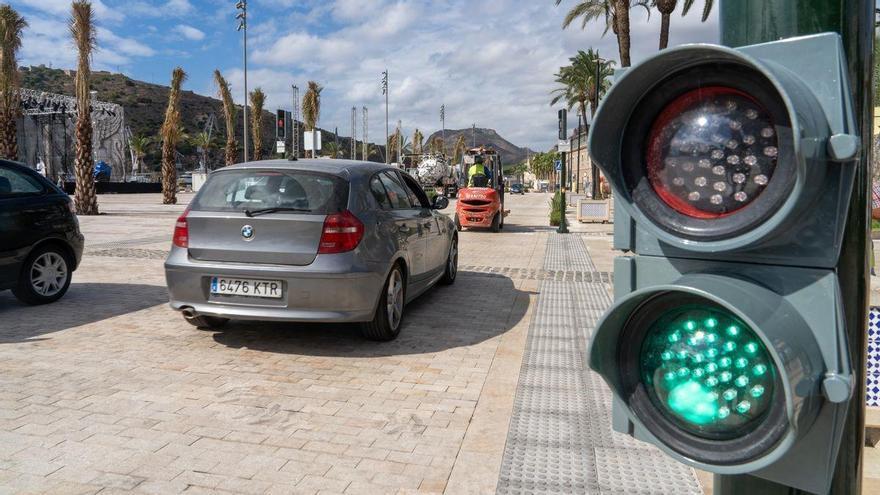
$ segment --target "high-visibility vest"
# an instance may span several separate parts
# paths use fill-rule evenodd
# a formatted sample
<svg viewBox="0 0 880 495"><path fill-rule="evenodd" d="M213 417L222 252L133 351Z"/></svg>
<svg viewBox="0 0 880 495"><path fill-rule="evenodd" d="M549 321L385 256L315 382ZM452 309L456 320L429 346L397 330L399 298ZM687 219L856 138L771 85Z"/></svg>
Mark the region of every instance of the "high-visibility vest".
<svg viewBox="0 0 880 495"><path fill-rule="evenodd" d="M486 167L482 164L475 164L470 167L468 173L469 185L473 187L473 177L476 175L483 175L488 177Z"/></svg>

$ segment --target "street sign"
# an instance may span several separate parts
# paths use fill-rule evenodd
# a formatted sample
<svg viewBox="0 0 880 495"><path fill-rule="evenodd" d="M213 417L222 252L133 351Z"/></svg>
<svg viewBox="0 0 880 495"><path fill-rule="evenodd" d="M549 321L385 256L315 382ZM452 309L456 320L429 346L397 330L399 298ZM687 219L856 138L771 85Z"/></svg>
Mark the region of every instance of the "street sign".
<svg viewBox="0 0 880 495"><path fill-rule="evenodd" d="M565 139L567 140L560 140L557 145L557 150L560 152L566 152L566 153L571 151L571 145L570 140Z"/></svg>
<svg viewBox="0 0 880 495"><path fill-rule="evenodd" d="M319 151L322 149L322 138L321 131L306 131L304 134L304 150L309 151L316 149ZM315 147L315 141L317 142Z"/></svg>
<svg viewBox="0 0 880 495"><path fill-rule="evenodd" d="M560 160L555 160L554 162L556 171L558 172L561 171L562 165L562 161Z"/></svg>
<svg viewBox="0 0 880 495"><path fill-rule="evenodd" d="M276 153L280 154L284 154L286 151L286 145L285 141L281 140L278 140L276 144Z"/></svg>
<svg viewBox="0 0 880 495"><path fill-rule="evenodd" d="M589 366L601 374L613 391L613 428L655 445L679 461L719 475L746 474L814 493L828 493L855 380L850 360L836 265L839 259L860 146L841 39L834 33L737 48L697 45L668 49L629 69L612 87L597 114L589 138L591 155L614 189L616 201L615 247L636 254L615 260L615 303L596 326L589 353Z"/></svg>

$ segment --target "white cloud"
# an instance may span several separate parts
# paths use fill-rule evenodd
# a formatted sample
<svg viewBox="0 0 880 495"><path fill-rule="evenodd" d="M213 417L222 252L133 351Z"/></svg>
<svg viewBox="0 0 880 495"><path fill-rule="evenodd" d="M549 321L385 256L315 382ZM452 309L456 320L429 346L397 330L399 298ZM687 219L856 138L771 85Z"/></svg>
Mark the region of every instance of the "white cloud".
<svg viewBox="0 0 880 495"><path fill-rule="evenodd" d="M18 0L17 3L57 16L69 16L71 11L71 4L70 0ZM97 20L115 22L122 21L125 16L122 12L109 7L100 0L93 0L92 4Z"/></svg>
<svg viewBox="0 0 880 495"><path fill-rule="evenodd" d="M373 137L384 131L384 101L380 86L380 75L386 66L391 72L390 106L392 125L400 118L408 135L417 127L428 133L439 128L439 106L447 104L447 128L465 128L474 123L481 127L491 127L515 143L544 150L554 141L556 112L549 104L556 70L581 48L596 47L607 58L617 58L617 47L613 32L602 38L603 23L592 23L585 29L560 30L566 3L555 9L552 3L517 0L472 1L462 0L336 0L330 3L331 21L314 26L287 23L281 18L262 27L261 34L254 40L251 61L259 72L249 72L252 84L261 84L269 95L269 105L290 108L289 88L294 81L302 87L311 78L325 85L322 125L348 130L351 106L367 105L371 111ZM698 42L717 42L717 14L704 24L695 13L683 19L677 12L672 19L671 44ZM637 8L632 15L633 63L657 52L660 15L648 16ZM242 83L240 71L230 71L230 77ZM265 3L285 4L288 0L261 0Z"/></svg>
<svg viewBox="0 0 880 495"><path fill-rule="evenodd" d="M180 24L176 26L173 30L188 40L197 41L202 41L205 37L205 33L197 28L184 24Z"/></svg>

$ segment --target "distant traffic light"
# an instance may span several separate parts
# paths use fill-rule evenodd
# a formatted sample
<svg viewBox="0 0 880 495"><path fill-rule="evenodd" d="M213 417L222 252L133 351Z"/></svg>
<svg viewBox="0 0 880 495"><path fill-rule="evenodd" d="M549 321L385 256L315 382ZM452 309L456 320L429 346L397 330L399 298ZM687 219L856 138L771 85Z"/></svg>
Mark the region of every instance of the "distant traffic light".
<svg viewBox="0 0 880 495"><path fill-rule="evenodd" d="M278 140L285 140L287 136L286 129L287 118L286 117L286 111L279 109L276 114L276 132Z"/></svg>
<svg viewBox="0 0 880 495"><path fill-rule="evenodd" d="M560 109L558 112L558 140L568 140L567 131L567 109Z"/></svg>
<svg viewBox="0 0 880 495"><path fill-rule="evenodd" d="M599 110L589 138L592 156L614 188L618 213L615 225L615 247L636 253L615 261L616 301L597 326L590 348L590 366L604 377L614 393L614 428L656 445L681 462L718 474L748 474L816 493L827 493L832 478L843 425L854 385L835 266L839 257L859 147L842 45L838 34L825 34L734 49L705 45L685 46L664 51L627 71L614 85Z"/></svg>

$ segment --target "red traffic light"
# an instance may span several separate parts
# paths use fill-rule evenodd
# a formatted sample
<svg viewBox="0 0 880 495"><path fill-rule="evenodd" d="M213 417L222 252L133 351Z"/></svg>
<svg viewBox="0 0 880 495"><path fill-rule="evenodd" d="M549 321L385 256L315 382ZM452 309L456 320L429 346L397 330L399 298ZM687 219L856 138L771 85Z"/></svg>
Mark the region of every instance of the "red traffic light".
<svg viewBox="0 0 880 495"><path fill-rule="evenodd" d="M714 86L691 90L676 98L664 108L654 122L648 137L646 153L647 176L656 194L669 206L678 212L693 218L708 219L724 217L750 205L767 187L776 168L778 153L778 140L773 119L763 105L745 92L728 87Z"/></svg>

